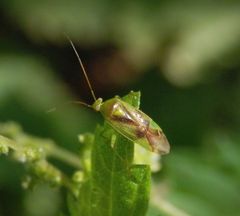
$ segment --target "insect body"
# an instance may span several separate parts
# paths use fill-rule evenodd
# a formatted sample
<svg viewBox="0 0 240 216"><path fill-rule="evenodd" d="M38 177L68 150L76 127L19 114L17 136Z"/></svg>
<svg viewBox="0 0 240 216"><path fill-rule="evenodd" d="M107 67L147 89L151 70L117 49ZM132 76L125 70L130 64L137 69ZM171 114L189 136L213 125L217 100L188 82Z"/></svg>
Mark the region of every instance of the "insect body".
<svg viewBox="0 0 240 216"><path fill-rule="evenodd" d="M167 139L162 130L150 117L138 109L127 103L122 100L118 97L107 100L103 102L102 98L96 99L94 92L89 81L88 77L81 60L77 52L75 47L70 39L69 40L78 59L81 67L83 71L89 87L91 91L93 98L95 101L92 106L81 102L78 103L83 104L95 110L100 112L106 121L118 132L122 135L135 143L139 144L148 150L156 153L163 154L167 154L170 150L170 146Z"/></svg>
<svg viewBox="0 0 240 216"><path fill-rule="evenodd" d="M138 109L116 97L103 102L101 98L100 98L92 105L93 109L100 112L104 118L114 129L127 138L138 144L139 144L148 150L156 153L163 154L167 154L170 150L170 146L166 137L159 126L147 115Z"/></svg>

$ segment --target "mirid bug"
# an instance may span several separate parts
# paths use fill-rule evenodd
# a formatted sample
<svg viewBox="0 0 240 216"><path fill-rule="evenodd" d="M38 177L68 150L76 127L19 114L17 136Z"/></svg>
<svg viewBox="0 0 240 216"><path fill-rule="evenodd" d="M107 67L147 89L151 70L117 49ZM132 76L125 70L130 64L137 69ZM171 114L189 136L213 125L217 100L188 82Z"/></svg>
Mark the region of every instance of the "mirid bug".
<svg viewBox="0 0 240 216"><path fill-rule="evenodd" d="M165 135L160 127L150 117L140 110L125 102L121 98L117 96L111 99L105 101L101 98L97 99L87 75L86 71L79 55L72 41L68 38L69 41L78 59L81 68L83 72L95 103L91 105L87 104L83 102L76 102L91 108L96 111L101 113L104 118L111 127L117 131L117 132L133 142L140 145L146 149L153 152L160 154L167 154L170 150L170 146L168 141Z"/></svg>

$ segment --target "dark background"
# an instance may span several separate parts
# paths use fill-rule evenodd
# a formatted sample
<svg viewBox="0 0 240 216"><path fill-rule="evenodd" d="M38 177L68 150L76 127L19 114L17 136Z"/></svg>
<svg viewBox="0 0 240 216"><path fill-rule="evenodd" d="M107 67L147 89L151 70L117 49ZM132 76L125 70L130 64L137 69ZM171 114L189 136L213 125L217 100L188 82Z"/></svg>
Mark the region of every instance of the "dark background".
<svg viewBox="0 0 240 216"><path fill-rule="evenodd" d="M132 90L142 90L141 109L155 120L164 130L171 144L171 154L163 158L163 168L160 174L155 176L156 180L153 186L158 193L152 195L151 202L155 209L162 207L162 200L191 215L198 216L235 216L240 210L240 156L240 34L240 4L236 1L162 1L150 0L113 2L109 0L91 1L50 1L10 0L12 1L0 1L0 122L12 121L20 123L25 131L34 135L51 138L63 147L73 151L79 148L77 135L87 131L93 131L97 122L102 122L101 116L86 108L64 104L70 100L80 100L90 103L94 102L69 43L64 34L68 35L76 45L87 71L97 96L107 99L117 94L121 96ZM65 201L60 190L50 189L43 184L32 191L22 191L21 180L25 168L8 158L1 156L0 161L0 216L49 216L58 215L59 209L63 209ZM46 110L56 106L58 110L47 114ZM149 215L159 215L151 208Z"/></svg>

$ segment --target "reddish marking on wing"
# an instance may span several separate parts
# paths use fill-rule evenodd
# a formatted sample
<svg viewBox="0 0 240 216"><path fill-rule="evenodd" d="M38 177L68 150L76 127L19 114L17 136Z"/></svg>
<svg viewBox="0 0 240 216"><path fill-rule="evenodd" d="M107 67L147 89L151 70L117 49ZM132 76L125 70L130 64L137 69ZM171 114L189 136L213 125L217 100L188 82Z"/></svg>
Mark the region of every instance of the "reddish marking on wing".
<svg viewBox="0 0 240 216"><path fill-rule="evenodd" d="M147 128L143 126L138 126L136 130L136 135L138 138L142 138L142 137L146 136L147 130Z"/></svg>
<svg viewBox="0 0 240 216"><path fill-rule="evenodd" d="M149 130L146 135L147 140L148 140L153 152L159 153L161 154L165 154L169 153L170 149L170 146L168 141L166 137L162 131L158 130L155 130L153 133L153 130Z"/></svg>
<svg viewBox="0 0 240 216"><path fill-rule="evenodd" d="M155 129L149 128L150 124L150 120L146 119L145 115L140 111L136 109L133 110L135 111L130 112L123 104L119 103L115 103L112 107L112 112L111 119L114 121L118 121L118 122L126 124L135 126L135 134L137 138L141 138L146 137L151 146L153 152L154 150L154 142L155 144L157 139L158 141L158 136L160 136L161 135L159 131ZM118 109L122 112L122 115L114 115L114 111Z"/></svg>
<svg viewBox="0 0 240 216"><path fill-rule="evenodd" d="M161 140L164 136L163 132L159 131L161 130L149 128L148 132L147 130L146 138L148 139L149 143L151 146L153 152L158 152L159 154L158 150L159 152L160 142Z"/></svg>
<svg viewBox="0 0 240 216"><path fill-rule="evenodd" d="M119 103L115 103L112 108L112 114L113 112L115 109L121 109L123 113L123 115L121 116L115 115L113 114L111 115L112 119L112 120L119 121L119 122L128 124L137 125L136 123L129 112L128 111L123 105Z"/></svg>
<svg viewBox="0 0 240 216"><path fill-rule="evenodd" d="M153 130L148 130L146 134L146 137L150 145L153 152L156 152L156 139L161 139L160 133L156 132L155 131L159 131L157 130L156 130L153 132Z"/></svg>
<svg viewBox="0 0 240 216"><path fill-rule="evenodd" d="M133 120L125 117L119 116L112 116L112 120L118 121L119 122L129 124L133 124L134 126L135 122Z"/></svg>

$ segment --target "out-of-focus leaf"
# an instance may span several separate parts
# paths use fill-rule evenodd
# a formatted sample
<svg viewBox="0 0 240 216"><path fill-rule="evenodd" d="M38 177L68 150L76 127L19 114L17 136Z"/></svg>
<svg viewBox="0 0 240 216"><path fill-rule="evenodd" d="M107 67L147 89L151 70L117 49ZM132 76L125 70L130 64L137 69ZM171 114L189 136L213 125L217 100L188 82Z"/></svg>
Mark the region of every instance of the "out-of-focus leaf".
<svg viewBox="0 0 240 216"><path fill-rule="evenodd" d="M59 213L59 208L61 204L61 197L58 190L53 190L52 188L48 187L45 185L40 185L33 190L34 191L29 191L25 194L23 203L25 210L25 215L38 216L47 216L58 215Z"/></svg>
<svg viewBox="0 0 240 216"><path fill-rule="evenodd" d="M12 120L18 121L23 127L27 131L32 134L53 139L58 143L69 149L78 149L77 134L86 129L91 125L91 114L83 108L70 105L64 106L64 104L72 98L63 84L54 74L45 61L38 59L38 56L23 54L8 55L1 54L0 59L0 116L1 122ZM12 200L12 206L19 202L19 208L9 210L8 205L5 209L4 201L1 200L1 205L4 205L3 209L4 215L12 215L16 211L20 216L24 210L20 208L20 195L19 191L21 187L20 183L20 178L23 174L23 170L15 164L6 160L1 157L0 186L1 194L7 199ZM46 111L56 106L57 108L56 112L48 113ZM15 192L8 192L6 188L15 190Z"/></svg>
<svg viewBox="0 0 240 216"><path fill-rule="evenodd" d="M36 135L41 135L50 136L50 134L61 144L65 143L66 146L71 147L76 139L76 135L91 124L91 116L84 108L70 105L66 105L66 103L71 97L62 83L53 74L46 63L35 58L27 55L17 56L19 55L2 55L0 58L0 82L1 116L0 114L1 121L12 118L27 127L31 133L39 133ZM34 127L30 127L29 124L37 124L41 125L42 129L34 132ZM56 112L47 113L48 110L56 106ZM72 144L69 145L69 140Z"/></svg>
<svg viewBox="0 0 240 216"><path fill-rule="evenodd" d="M240 152L240 148L238 144L240 140L239 134L232 136L227 135L227 133L221 130L219 131L211 131L210 135L206 139L204 145L206 149L205 150L206 157L209 163L216 169L218 169L229 176L231 178L235 178L238 182L240 179L240 166L239 168L240 161L239 154ZM206 146L210 146L210 150L206 148L208 147Z"/></svg>
<svg viewBox="0 0 240 216"><path fill-rule="evenodd" d="M239 43L239 36L240 32L239 25L240 18L239 14L240 2L222 2L218 5L214 2L189 2L186 4L180 4L176 1L172 2L143 1L137 2L122 1L120 5L110 1L99 1L94 3L86 1L47 1L35 2L27 0L19 1L15 0L10 2L7 1L1 4L5 9L7 15L17 22L29 37L39 40L45 39L61 43L66 38L62 37L62 32L66 32L74 41L80 42L82 46L105 44L112 44L118 47L129 61L137 68L141 68L152 63L160 65L163 69L167 78L173 83L177 85L186 85L194 83L203 77L202 69L207 68L212 64L216 64L222 57L226 58Z"/></svg>
<svg viewBox="0 0 240 216"><path fill-rule="evenodd" d="M210 64L219 62L223 57L227 57L235 47L239 45L240 29L239 23L240 21L240 14L238 13L238 9L224 11L224 14L209 15L200 21L197 21L195 25L190 25L188 29L182 33L181 38L175 46L171 48L168 59L165 63L165 73L169 80L175 84L180 85L186 85L194 83L204 76L203 72Z"/></svg>
<svg viewBox="0 0 240 216"><path fill-rule="evenodd" d="M207 154L214 154L213 158L220 160L218 162L214 161L215 167L212 160L208 162L204 157L204 155L195 155L189 151L184 150L174 153L169 157L166 165L169 172L171 191L168 200L193 215L207 215L211 216L218 215L234 215L239 208L240 196L238 192L239 184L239 180L236 179L234 175L228 175L217 165L219 162L223 165L227 163L227 161L223 162L221 157L214 155L219 154L215 149L214 151L208 148ZM230 151L234 146L228 145L227 155ZM228 168L234 169L234 165ZM236 168L234 173L238 172ZM239 156L239 149L237 154ZM234 157L234 154L230 155Z"/></svg>

